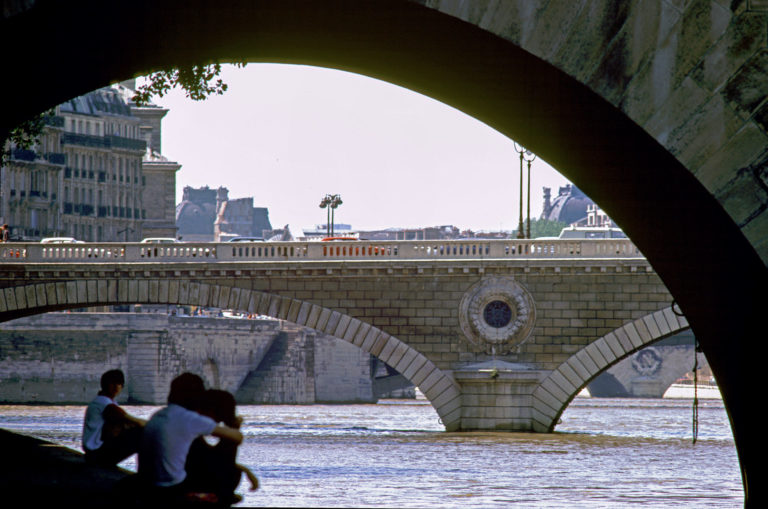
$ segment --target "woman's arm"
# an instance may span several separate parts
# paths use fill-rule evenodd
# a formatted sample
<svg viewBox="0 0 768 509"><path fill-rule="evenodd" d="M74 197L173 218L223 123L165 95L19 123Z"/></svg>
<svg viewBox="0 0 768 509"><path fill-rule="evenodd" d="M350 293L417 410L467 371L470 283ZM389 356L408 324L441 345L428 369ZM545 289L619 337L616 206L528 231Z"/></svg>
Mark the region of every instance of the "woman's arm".
<svg viewBox="0 0 768 509"><path fill-rule="evenodd" d="M257 478L249 468L245 466L240 464L236 464L236 467L244 473L247 477L251 484L250 491L254 491L258 489L259 483Z"/></svg>
<svg viewBox="0 0 768 509"><path fill-rule="evenodd" d="M224 425L217 425L213 431L211 435L240 444L243 440L243 436L241 432L237 430Z"/></svg>

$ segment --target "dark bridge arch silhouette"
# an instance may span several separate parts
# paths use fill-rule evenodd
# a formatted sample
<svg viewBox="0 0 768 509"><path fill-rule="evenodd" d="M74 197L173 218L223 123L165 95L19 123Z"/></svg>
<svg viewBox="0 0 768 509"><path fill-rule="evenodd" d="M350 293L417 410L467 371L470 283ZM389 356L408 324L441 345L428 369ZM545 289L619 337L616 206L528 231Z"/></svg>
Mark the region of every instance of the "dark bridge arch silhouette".
<svg viewBox="0 0 768 509"><path fill-rule="evenodd" d="M739 453L747 503L758 503L753 479L762 460L755 445L762 435L760 413L749 392L760 384L762 347L753 335L762 330L768 258L765 170L766 147L764 90L757 60L765 51L766 13L760 2L692 2L663 14L638 2L555 2L523 9L516 4L494 11L490 4L431 1L234 1L225 3L171 0L133 3L130 8L98 2L40 2L6 2L0 26L2 47L15 49L5 55L4 96L14 98L4 109L0 133L32 114L103 85L167 66L208 60L298 63L343 69L396 83L457 107L529 147L583 189L619 223L648 258L688 318L720 384ZM633 52L639 41L645 53Z"/></svg>

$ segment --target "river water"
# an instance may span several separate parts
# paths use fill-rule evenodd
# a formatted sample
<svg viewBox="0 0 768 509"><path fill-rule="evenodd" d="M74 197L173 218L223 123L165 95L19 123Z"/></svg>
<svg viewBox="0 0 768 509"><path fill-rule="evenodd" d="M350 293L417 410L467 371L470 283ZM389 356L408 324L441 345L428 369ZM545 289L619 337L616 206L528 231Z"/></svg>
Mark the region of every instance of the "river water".
<svg viewBox="0 0 768 509"><path fill-rule="evenodd" d="M698 441L692 445L692 407L690 399L605 399L577 397L564 414L555 434L475 432L471 433L445 433L433 408L423 400L386 400L374 405L240 406L238 411L244 418L245 441L239 452L239 461L252 469L261 480L261 489L250 493L244 479L237 491L245 497L242 506L291 507L412 507L435 508L458 507L614 507L641 506L645 508L691 507L742 507L743 497L737 454L721 399L700 400ZM0 406L0 427L58 442L78 450L84 406ZM147 417L159 407L126 407L130 413ZM135 461L130 459L120 465L135 470Z"/></svg>

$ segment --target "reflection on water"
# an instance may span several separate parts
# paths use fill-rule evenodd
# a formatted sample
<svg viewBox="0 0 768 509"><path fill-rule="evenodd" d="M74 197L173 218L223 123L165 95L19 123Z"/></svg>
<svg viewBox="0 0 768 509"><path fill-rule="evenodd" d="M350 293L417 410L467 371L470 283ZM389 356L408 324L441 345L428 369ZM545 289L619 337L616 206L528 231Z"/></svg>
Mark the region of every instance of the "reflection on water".
<svg viewBox="0 0 768 509"><path fill-rule="evenodd" d="M741 507L743 499L738 463L726 414L720 400L700 401L698 443L691 444L691 404L689 400L658 400L577 398L564 414L555 434L473 432L469 433L445 433L432 407L422 401L385 401L376 405L240 406L246 439L238 460L254 469L263 484L259 492L246 492L247 483L241 483L240 491L245 497L244 505L281 507L292 506L337 507L371 506L402 507L499 507L513 504L525 507L611 507L641 504L645 507ZM58 407L0 406L0 426L62 443L78 450L84 408L79 406ZM138 416L150 416L158 407L125 407ZM135 462L131 459L122 465L135 470Z"/></svg>

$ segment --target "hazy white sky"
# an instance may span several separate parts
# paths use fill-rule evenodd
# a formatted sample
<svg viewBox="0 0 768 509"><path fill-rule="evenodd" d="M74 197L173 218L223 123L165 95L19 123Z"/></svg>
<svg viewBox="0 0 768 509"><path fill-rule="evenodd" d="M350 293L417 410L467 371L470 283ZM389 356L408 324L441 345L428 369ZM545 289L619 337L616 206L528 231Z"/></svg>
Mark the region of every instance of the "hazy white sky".
<svg viewBox="0 0 768 509"><path fill-rule="evenodd" d="M177 176L177 203L185 186L228 187L230 198L254 196L254 205L268 207L273 227L289 224L294 232L326 221L326 212L317 205L325 194L340 194L344 202L336 211L336 223L350 223L354 229L427 226L452 224L462 229L484 230L513 229L517 227L519 208L519 160L511 139L451 107L389 83L354 74L315 67L262 64L250 64L242 69L226 66L222 74L230 89L223 95L200 102L191 101L178 91L154 101L170 110L163 122L162 154L183 165ZM567 180L539 158L533 163L531 185L531 216L539 217L542 206L542 186L553 187L553 195Z"/></svg>

